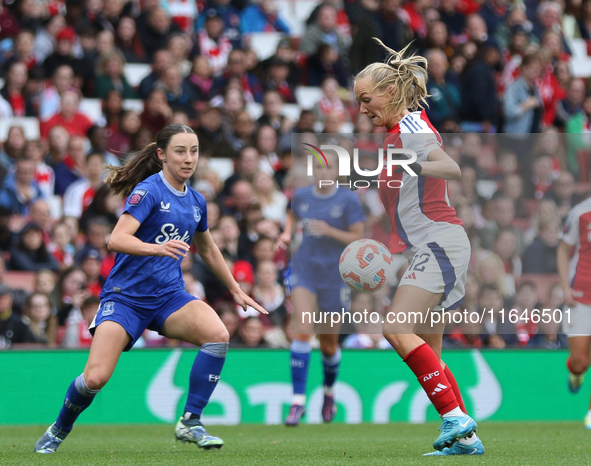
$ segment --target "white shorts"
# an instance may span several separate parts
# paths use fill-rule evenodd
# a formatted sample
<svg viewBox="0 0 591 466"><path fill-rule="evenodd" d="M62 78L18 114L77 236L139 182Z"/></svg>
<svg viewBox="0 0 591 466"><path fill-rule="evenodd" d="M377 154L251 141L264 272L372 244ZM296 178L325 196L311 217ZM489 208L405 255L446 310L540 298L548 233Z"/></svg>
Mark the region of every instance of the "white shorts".
<svg viewBox="0 0 591 466"><path fill-rule="evenodd" d="M453 237L446 235L419 248L415 252L415 248L405 251L404 254L411 262L400 281L399 285L412 285L436 294L443 293L441 301L433 310L438 311L443 309L450 310L457 309L461 304L465 295L465 285L471 254L471 247L466 234L463 232Z"/></svg>
<svg viewBox="0 0 591 466"><path fill-rule="evenodd" d="M575 307L570 308L570 317L564 310L562 314L562 328L565 335L569 337L582 336L591 336L591 305L578 303Z"/></svg>

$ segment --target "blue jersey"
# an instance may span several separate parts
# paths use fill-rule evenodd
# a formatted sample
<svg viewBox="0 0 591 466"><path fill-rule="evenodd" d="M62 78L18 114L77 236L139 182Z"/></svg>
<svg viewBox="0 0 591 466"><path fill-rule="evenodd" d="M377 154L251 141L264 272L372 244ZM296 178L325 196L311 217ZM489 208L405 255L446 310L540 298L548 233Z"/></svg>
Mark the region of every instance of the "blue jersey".
<svg viewBox="0 0 591 466"><path fill-rule="evenodd" d="M299 281L304 279L303 274L314 275L319 280L318 284L326 287L339 286L343 283L338 270L338 263L342 252L346 245L332 238L311 235L309 225L311 220L323 220L329 225L340 230L348 231L350 226L356 223L365 221L366 217L359 198L353 191L343 188L337 188L327 195L320 194L316 191L315 186L308 186L297 190L292 198L291 205L292 212L303 221L303 239L301 245L292 257L292 268L297 271Z"/></svg>
<svg viewBox="0 0 591 466"><path fill-rule="evenodd" d="M141 223L134 236L146 243L163 244L171 240L179 240L191 244L195 231L204 232L208 229L206 203L204 197L187 185L184 192L177 191L166 181L162 171L139 183L126 201L124 212L130 214ZM120 295L125 298L140 299L158 298L185 288L180 262L170 257L140 256L117 253L115 263L104 286L100 298Z"/></svg>

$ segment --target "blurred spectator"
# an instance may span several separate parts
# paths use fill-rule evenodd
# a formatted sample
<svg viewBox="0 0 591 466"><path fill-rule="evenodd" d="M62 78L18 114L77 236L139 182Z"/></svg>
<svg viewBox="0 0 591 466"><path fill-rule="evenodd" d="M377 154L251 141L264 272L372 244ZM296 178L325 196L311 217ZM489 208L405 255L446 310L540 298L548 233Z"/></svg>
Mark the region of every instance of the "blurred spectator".
<svg viewBox="0 0 591 466"><path fill-rule="evenodd" d="M89 250L94 250L99 252L104 268L109 266L110 259L109 252L107 248L107 243L108 237L111 232L111 224L103 217L95 217L90 219L86 227L86 231L84 231L86 242L75 257L76 263L80 263L82 257L83 257L87 254ZM103 275L107 276L109 273L105 274L103 269Z"/></svg>
<svg viewBox="0 0 591 466"><path fill-rule="evenodd" d="M2 179L6 175L8 170L14 165L16 161L24 155L26 144L26 140L23 128L20 126L15 125L10 127L7 134L6 139L2 145L2 150L0 153L0 163L3 173Z"/></svg>
<svg viewBox="0 0 591 466"><path fill-rule="evenodd" d="M542 133L535 136L536 140L533 148L531 151L531 157L535 159L541 155L550 156L552 165L551 169L552 173L552 178L556 177L560 174L561 170L567 169L566 154L564 144L564 138L555 127L551 126L544 129Z"/></svg>
<svg viewBox="0 0 591 466"><path fill-rule="evenodd" d="M25 157L31 160L36 164L35 175L35 180L44 197L49 198L54 194L55 176L53 169L45 163L42 143L38 140L31 140L26 143L24 154Z"/></svg>
<svg viewBox="0 0 591 466"><path fill-rule="evenodd" d="M22 320L20 316L14 313L12 308L13 304L12 290L4 284L0 284L0 349L9 349L12 345L22 343L35 343L35 337L29 328Z"/></svg>
<svg viewBox="0 0 591 466"><path fill-rule="evenodd" d="M85 273L87 281L87 290L94 296L98 297L100 294L105 280L101 278L101 274L102 262L99 253L93 249L87 249L85 253L79 259L80 266L83 272Z"/></svg>
<svg viewBox="0 0 591 466"><path fill-rule="evenodd" d="M445 120L458 118L461 104L461 96L459 91L453 83L446 81L446 73L448 65L446 56L444 52L440 50L431 50L427 52L426 57L429 63L429 78L427 90L429 95L428 101L429 105L426 111L429 119L436 128L441 128L441 123Z"/></svg>
<svg viewBox="0 0 591 466"><path fill-rule="evenodd" d="M40 198L33 202L31 206L29 216L31 221L40 227L42 234L42 238L45 245L48 245L51 240L51 227L53 223L50 213L50 206L47 200Z"/></svg>
<svg viewBox="0 0 591 466"><path fill-rule="evenodd" d="M280 58L276 58L269 62L267 70L267 76L264 85L264 90L276 90L281 96L286 103L296 103L295 90L290 84L288 80L290 70L289 63L284 61Z"/></svg>
<svg viewBox="0 0 591 466"><path fill-rule="evenodd" d="M246 251L242 251L240 250L238 241L240 233L236 219L229 215L225 215L220 218L218 226L219 230L221 231L224 243L224 252L226 252L233 261L237 261L245 256ZM235 270L242 270L239 265L234 264ZM252 275L252 280L250 280L250 275L248 275L249 279L245 281L251 281L254 285L254 275ZM244 260L239 262L245 262Z"/></svg>
<svg viewBox="0 0 591 466"><path fill-rule="evenodd" d="M277 142L277 135L275 131L271 126L265 125L261 125L256 132L255 141L255 146L260 155L259 169L265 171L271 175L279 168L281 163L276 152Z"/></svg>
<svg viewBox="0 0 591 466"><path fill-rule="evenodd" d="M257 125L268 125L272 127L277 131L278 135L290 129L287 123L288 118L282 115L281 113L283 105L283 100L281 94L277 91L269 90L265 92L263 102L263 113L257 121Z"/></svg>
<svg viewBox="0 0 591 466"><path fill-rule="evenodd" d="M263 94L263 90L258 78L254 73L246 70L246 54L243 50L235 49L229 52L227 61L227 65L217 85L218 88L226 88L232 79L237 79L240 84L240 88L244 96L245 102L262 102Z"/></svg>
<svg viewBox="0 0 591 466"><path fill-rule="evenodd" d="M105 160L102 154L95 152L91 152L86 158L84 172L84 177L73 183L67 188L64 195L63 210L63 215L80 218L84 210L86 210L94 198L97 191L103 183L102 172Z"/></svg>
<svg viewBox="0 0 591 466"><path fill-rule="evenodd" d="M176 33L169 36L167 44L167 49L171 54L172 61L180 70L183 78L187 77L191 70L192 64L190 60L189 62L188 56L192 46L192 42L188 35L183 33Z"/></svg>
<svg viewBox="0 0 591 466"><path fill-rule="evenodd" d="M479 12L486 23L489 34L494 35L499 27L506 21L509 13L509 0L487 0L482 7Z"/></svg>
<svg viewBox="0 0 591 466"><path fill-rule="evenodd" d="M240 14L235 5L234 6L230 0L207 0L203 11L207 12L211 10L216 10L219 15L222 19L224 24L224 33L231 42L233 47L241 47L240 22ZM207 13L198 15L195 29L200 30L204 27L207 16Z"/></svg>
<svg viewBox="0 0 591 466"><path fill-rule="evenodd" d="M260 159L257 150L251 146L245 146L240 152L237 168L233 174L225 180L224 187L222 192L225 197L229 196L235 183L240 180L243 180L251 183L256 172L257 173Z"/></svg>
<svg viewBox="0 0 591 466"><path fill-rule="evenodd" d="M512 173L505 175L503 182L503 194L513 201L515 208L516 218L525 220L529 220L530 214L524 202L523 196L524 192L523 180L521 176L517 174Z"/></svg>
<svg viewBox="0 0 591 466"><path fill-rule="evenodd" d="M168 103L166 93L161 89L152 89L144 103L144 109L141 115L141 120L142 126L150 130L155 135L169 123L172 117L173 112ZM141 147L139 143L137 147Z"/></svg>
<svg viewBox="0 0 591 466"><path fill-rule="evenodd" d="M499 256L495 253L485 252L479 260L476 265L477 276L482 286L487 285L495 287L500 292L504 298L508 298L514 295L515 291L515 278L506 273L503 262Z"/></svg>
<svg viewBox="0 0 591 466"><path fill-rule="evenodd" d="M118 221L122 208L122 204L119 196L115 195L109 186L104 184L101 184L88 206L84 211L80 219L80 229L83 231L87 231L89 222L96 217L103 217L108 221L112 229Z"/></svg>
<svg viewBox="0 0 591 466"><path fill-rule="evenodd" d="M86 288L86 277L84 273L80 268L74 266L65 270L61 273L56 288L58 313L57 311L58 322L58 326L63 327L69 319L75 320L79 318L81 312L80 308L86 298L90 296Z"/></svg>
<svg viewBox="0 0 591 466"><path fill-rule="evenodd" d="M34 292L27 297L22 320L28 327L34 338L34 343L46 344L49 342L47 330L50 325L51 313L51 304L48 295L42 293Z"/></svg>
<svg viewBox="0 0 591 466"><path fill-rule="evenodd" d="M278 188L272 176L263 171L259 171L253 176L252 183L254 190L254 194L258 201L262 207L263 216L268 219L279 223L283 223L285 218L285 212L287 207L288 201L286 197Z"/></svg>
<svg viewBox="0 0 591 466"><path fill-rule="evenodd" d="M234 347L251 348L263 348L268 346L264 341L264 327L259 317L254 315L246 317L240 325L238 329L237 336L229 344Z"/></svg>
<svg viewBox="0 0 591 466"><path fill-rule="evenodd" d="M115 131L111 131L107 141L107 148L111 151L118 157L123 159L127 156L131 149L131 144L133 137L139 132L141 125L140 115L135 110L126 110L121 116L120 122L118 127Z"/></svg>
<svg viewBox="0 0 591 466"><path fill-rule="evenodd" d="M175 63L162 73L160 80L155 83L155 89L159 89L165 92L166 97L168 104L173 111L182 111L192 115L194 114L192 90L187 81L184 81L180 68Z"/></svg>
<svg viewBox="0 0 591 466"><path fill-rule="evenodd" d="M484 323L484 334L486 346L496 349L502 349L508 346L510 347L518 344L515 327L508 319L501 319L501 310L505 308L502 293L493 285L483 285L480 290L479 299L479 310L482 309L485 314ZM490 317L492 311L493 318Z"/></svg>
<svg viewBox="0 0 591 466"><path fill-rule="evenodd" d="M537 331L537 323L531 318L533 315L532 311L537 308L541 307L538 301L538 291L536 285L530 281L523 281L518 285L516 292L513 307L517 313L518 319L515 325L518 341L520 346L525 346L531 337L535 335Z"/></svg>
<svg viewBox="0 0 591 466"><path fill-rule="evenodd" d="M81 75L83 71L81 67L81 62L75 55L74 45L76 44L77 40L76 32L73 27L67 26L58 33L56 37L56 45L54 51L43 61L43 66L48 75L52 75L59 66L66 65L70 66L76 75Z"/></svg>
<svg viewBox="0 0 591 466"><path fill-rule="evenodd" d="M263 261L258 264L256 270L256 283L252 291L252 295L255 300L269 312L269 316L270 322L274 325L281 325L282 322L287 312L284 305L285 295L283 289L277 281L278 277L278 272L276 264L271 261Z"/></svg>
<svg viewBox="0 0 591 466"><path fill-rule="evenodd" d="M467 63L463 70L461 80L461 116L464 121L478 124L477 131L487 132L491 131L497 124L497 112L496 85L494 77L494 69L500 57L498 52L495 48L484 45L478 51L474 58Z"/></svg>
<svg viewBox="0 0 591 466"><path fill-rule="evenodd" d="M337 11L333 5L325 4L318 11L318 15L316 23L309 26L302 37L300 43L300 50L310 56L318 52L318 49L321 44L328 44L334 47L348 69L348 57L349 41L338 32L337 25Z"/></svg>
<svg viewBox="0 0 591 466"><path fill-rule="evenodd" d="M78 91L74 89L69 89L62 93L60 112L52 117L41 123L41 139L47 139L50 130L56 126L61 126L65 128L70 136L86 136L88 129L92 126L92 122L83 114L79 112L80 95Z"/></svg>
<svg viewBox="0 0 591 466"><path fill-rule="evenodd" d="M550 190L556 176L553 167L552 158L548 155L542 155L537 156L532 163L532 179L528 186L528 191L525 196L529 198L540 199L544 196L546 192Z"/></svg>
<svg viewBox="0 0 591 466"><path fill-rule="evenodd" d="M0 205L9 208L13 214L22 215L28 215L31 206L38 198L43 198L43 194L35 181L35 163L30 159L22 158L17 161L14 175L6 178L0 190Z"/></svg>
<svg viewBox="0 0 591 466"><path fill-rule="evenodd" d="M148 59L152 60L155 51L166 48L167 39L170 34L176 32L180 32L180 28L174 23L173 24L165 11L159 7L155 7L146 11L146 23L145 28L139 28L138 31L143 48L146 52Z"/></svg>
<svg viewBox="0 0 591 466"><path fill-rule="evenodd" d="M525 273L556 274L557 270L556 256L561 228L561 224L555 220L540 222L539 229L539 234L525 251L523 255L523 272Z"/></svg>
<svg viewBox="0 0 591 466"><path fill-rule="evenodd" d="M86 139L83 137L75 136L70 138L68 145L68 149L67 154L62 161L57 164L54 168L56 178L55 191L55 195L64 195L68 187L73 183L81 179L84 173L86 164L85 149Z"/></svg>
<svg viewBox="0 0 591 466"><path fill-rule="evenodd" d="M232 45L230 41L223 33L223 29L224 25L223 20L216 10L208 10L204 28L197 33L196 47L200 54L208 58L214 77L220 76L227 64L229 55L232 49Z"/></svg>
<svg viewBox="0 0 591 466"><path fill-rule="evenodd" d="M11 248L10 255L10 269L17 271L38 271L44 269L48 269L52 271L57 271L59 267L58 263L52 255L48 251L43 241L42 231L38 224L33 223L29 223L20 231L18 242Z"/></svg>
<svg viewBox="0 0 591 466"><path fill-rule="evenodd" d="M48 152L45 160L48 165L54 169L57 164L59 164L66 155L68 150L69 135L66 129L61 126L55 126L48 132Z"/></svg>
<svg viewBox="0 0 591 466"><path fill-rule="evenodd" d="M574 174L579 174L580 179L585 180L589 180L589 173L580 173L579 166L579 157L583 156L589 161L588 147L589 143L588 135L591 131L590 118L591 120L591 93L588 92L585 96L582 106L582 111L574 115L566 121L565 128L567 147L567 161L568 169Z"/></svg>
<svg viewBox="0 0 591 466"><path fill-rule="evenodd" d="M9 222L12 215L12 210L0 204L0 251L4 252L8 252L12 246L16 239L16 235L9 227ZM3 261L2 262L2 266L4 266Z"/></svg>
<svg viewBox="0 0 591 466"><path fill-rule="evenodd" d="M69 267L74 264L74 258L76 251L72 243L72 236L68 225L63 222L59 222L53 225L51 233L51 242L48 244L47 249L57 261L61 269Z"/></svg>
<svg viewBox="0 0 591 466"><path fill-rule="evenodd" d="M18 34L21 29L19 23L13 14L8 7L3 5L3 1L0 5L0 40L10 38Z"/></svg>
<svg viewBox="0 0 591 466"><path fill-rule="evenodd" d="M88 330L100 306L100 299L94 296L90 296L83 301L80 309L81 313L75 316L77 317L67 322L64 339L63 338L62 346L66 348L89 348L92 342L92 336Z"/></svg>
<svg viewBox="0 0 591 466"><path fill-rule="evenodd" d="M213 98L216 90L214 87L215 82L213 77L213 73L207 57L200 55L196 55L193 59L193 66L190 74L185 79L185 83L190 87L192 96L194 101L201 103L207 102Z"/></svg>
<svg viewBox="0 0 591 466"><path fill-rule="evenodd" d="M115 166L119 166L121 163L121 159L108 150L108 144L109 130L106 128L101 126L93 125L88 131L87 136L90 143L90 149L88 154L95 153L99 154L103 156L103 164Z"/></svg>
<svg viewBox="0 0 591 466"><path fill-rule="evenodd" d="M465 21L465 16L456 10L459 2L458 0L441 0L439 3L440 20L446 25L450 35L453 36L457 36L461 35L464 29Z"/></svg>
<svg viewBox="0 0 591 466"><path fill-rule="evenodd" d="M221 120L222 110L216 107L208 107L202 110L199 120L200 125L196 132L200 143L200 153L210 155L208 156L235 158L237 154L226 138L221 128Z"/></svg>
<svg viewBox="0 0 591 466"><path fill-rule="evenodd" d="M35 42L35 54L39 62L43 62L53 51L56 44L56 37L66 26L65 18L62 14L58 14L49 18L43 28L36 33Z"/></svg>
<svg viewBox="0 0 591 466"><path fill-rule="evenodd" d="M138 92L141 99L148 99L150 94L158 80L160 80L165 70L172 66L172 57L169 51L165 49L155 50L153 54L152 68L152 72L144 78L143 78L138 87Z"/></svg>
<svg viewBox="0 0 591 466"><path fill-rule="evenodd" d="M130 16L122 16L117 25L115 40L116 45L123 55L128 63L145 63L145 53L138 34L137 33L136 23L134 18Z"/></svg>
<svg viewBox="0 0 591 466"><path fill-rule="evenodd" d="M240 324L240 318L236 312L235 307L233 302L221 302L216 308L222 322L225 326L228 331L231 341L235 336L237 331Z"/></svg>
<svg viewBox="0 0 591 466"><path fill-rule="evenodd" d="M579 16L577 19L577 24L580 32L581 38L587 40L591 40L591 3L587 0L583 0L582 5Z"/></svg>
<svg viewBox="0 0 591 466"><path fill-rule="evenodd" d="M551 189L544 194L544 198L554 201L557 206L561 221L564 221L572 208L580 202L580 198L575 191L575 181L573 176L570 172L566 171L561 173L554 181Z"/></svg>
<svg viewBox="0 0 591 466"><path fill-rule="evenodd" d="M20 61L25 63L29 71L31 70L39 64L34 53L34 46L35 38L34 34L31 30L25 29L20 32L14 39L14 53L12 60ZM21 2L22 4L27 2Z"/></svg>
<svg viewBox="0 0 591 466"><path fill-rule="evenodd" d="M333 77L327 77L322 83L321 87L323 94L322 98L314 105L313 110L317 121L323 122L327 115L334 112L340 115L341 122L347 121L348 114L345 106L338 94L339 86L338 88L338 83Z"/></svg>
<svg viewBox="0 0 591 466"><path fill-rule="evenodd" d="M480 235L482 242L482 247L491 251L495 239L501 229L509 229L514 232L517 242L517 253L521 254L523 250L523 236L520 230L513 225L515 217L515 207L512 200L500 194L492 200L494 208L493 213L493 218L487 222L484 228L480 231Z"/></svg>
<svg viewBox="0 0 591 466"><path fill-rule="evenodd" d="M530 338L527 344L528 348L559 349L563 349L568 348L568 339L561 331L561 324L559 320L550 319L547 323L542 320L541 319L538 325L538 333Z"/></svg>
<svg viewBox="0 0 591 466"><path fill-rule="evenodd" d="M574 115L582 111L582 105L585 94L585 85L583 79L573 79L570 83L567 90L566 97L558 103L556 111L556 117L553 124L559 129L563 129L567 121Z"/></svg>
<svg viewBox="0 0 591 466"><path fill-rule="evenodd" d="M343 63L339 58L337 51L329 44L321 44L318 48L317 53L308 58L308 86L320 86L323 80L327 77L334 77L338 82L341 87L348 87L348 74Z"/></svg>
<svg viewBox="0 0 591 466"><path fill-rule="evenodd" d="M517 240L514 231L507 229L502 229L498 234L496 238L493 250L501 259L506 273L514 278L520 278L522 271L522 263L521 258L516 254Z"/></svg>
<svg viewBox="0 0 591 466"><path fill-rule="evenodd" d="M267 75L268 69L270 64L277 59L278 59L288 64L289 70L287 81L292 88L294 88L300 84L300 77L301 75L297 52L292 49L290 39L286 38L282 38L278 43L275 54L260 62L259 66L260 68L260 74L264 76Z"/></svg>
<svg viewBox="0 0 591 466"><path fill-rule="evenodd" d="M123 72L125 64L125 59L123 55L119 50L116 49L111 52L102 56L99 61L98 68L98 74L95 80L94 91L94 97L102 99L106 97L108 92L114 89L119 91L124 99L136 99L137 95L128 82Z"/></svg>
<svg viewBox="0 0 591 466"><path fill-rule="evenodd" d="M277 32L290 33L289 28L285 22L277 15L277 6L274 0L255 0L240 13L240 32L244 34L260 32Z"/></svg>
<svg viewBox="0 0 591 466"><path fill-rule="evenodd" d="M28 77L28 71L27 66L24 62L14 61L8 67L5 77L5 82L3 87L0 91L0 96L10 104L14 117L35 116L35 112L31 100L25 97L24 92Z"/></svg>

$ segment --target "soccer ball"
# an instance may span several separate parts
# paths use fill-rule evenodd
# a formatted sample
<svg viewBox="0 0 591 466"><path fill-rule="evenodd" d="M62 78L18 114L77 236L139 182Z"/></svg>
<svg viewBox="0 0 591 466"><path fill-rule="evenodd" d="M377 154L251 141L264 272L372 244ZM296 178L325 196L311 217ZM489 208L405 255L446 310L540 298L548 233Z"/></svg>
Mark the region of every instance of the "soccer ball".
<svg viewBox="0 0 591 466"><path fill-rule="evenodd" d="M383 244L377 241L370 239L360 239L349 244L340 256L339 267L340 274L343 280L349 287L355 291L363 293L368 293L376 291L384 286L390 279L393 275L392 256L387 247Z"/></svg>

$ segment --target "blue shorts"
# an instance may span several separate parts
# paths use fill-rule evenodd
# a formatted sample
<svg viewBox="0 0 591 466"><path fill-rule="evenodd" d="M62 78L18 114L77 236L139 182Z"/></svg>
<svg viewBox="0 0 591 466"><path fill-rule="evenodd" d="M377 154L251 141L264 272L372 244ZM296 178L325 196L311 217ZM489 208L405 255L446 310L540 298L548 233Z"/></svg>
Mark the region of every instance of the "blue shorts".
<svg viewBox="0 0 591 466"><path fill-rule="evenodd" d="M96 315L89 329L90 333L94 335L96 327L105 321L113 321L119 323L131 337L131 341L123 351L129 351L147 328L161 334L162 327L169 316L191 301L199 299L180 289L168 296L156 299L131 300L114 293L102 299Z"/></svg>
<svg viewBox="0 0 591 466"><path fill-rule="evenodd" d="M341 284L330 286L319 286L318 280L316 283L310 273L296 274L292 269L291 278L291 294L296 287L303 287L315 294L317 298L317 305L320 310L324 312L348 312L350 308L351 289L341 280Z"/></svg>

